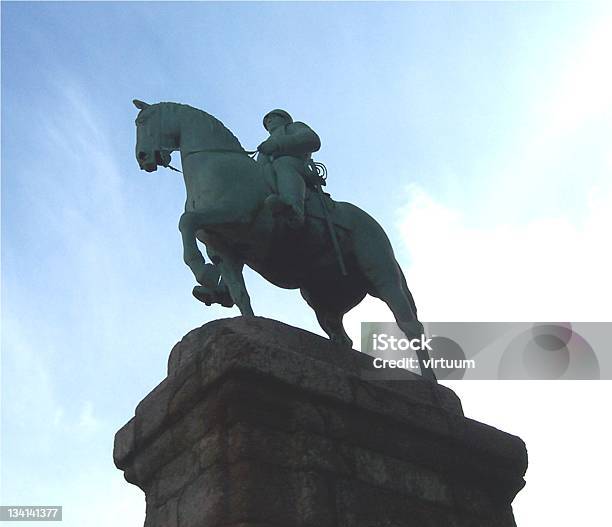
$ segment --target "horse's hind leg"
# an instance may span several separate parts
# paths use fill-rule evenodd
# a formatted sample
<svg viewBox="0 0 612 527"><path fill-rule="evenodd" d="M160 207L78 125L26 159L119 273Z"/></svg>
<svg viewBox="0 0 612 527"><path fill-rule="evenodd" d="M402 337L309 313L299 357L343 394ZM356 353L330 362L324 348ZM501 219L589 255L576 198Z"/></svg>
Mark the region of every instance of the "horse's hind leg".
<svg viewBox="0 0 612 527"><path fill-rule="evenodd" d="M423 326L418 320L414 300L408 288L402 271L395 259L391 245L384 231L373 219L369 218L367 222L355 231L356 235L354 242L356 260L359 268L370 285L368 291L371 295L384 301L392 312L398 326L409 339L418 338L423 332ZM426 366L429 356L426 350L417 350L417 356L422 376L431 380L436 380L432 369Z"/></svg>
<svg viewBox="0 0 612 527"><path fill-rule="evenodd" d="M339 305L330 306L328 301L317 298L317 295L313 294L305 289L301 289L302 296L314 311L320 325L332 342L340 346L347 347L352 347L353 342L347 334L343 325L343 317L346 312L360 301L364 295L355 295L343 305Z"/></svg>
<svg viewBox="0 0 612 527"><path fill-rule="evenodd" d="M318 310L315 310L316 317L320 325L332 342L340 346L352 348L352 341L346 332L343 323L343 313Z"/></svg>
<svg viewBox="0 0 612 527"><path fill-rule="evenodd" d="M408 289L402 271L396 262L395 267L386 277L379 277L370 293L374 296L384 301L388 306L392 312L399 327L406 336L411 339L420 337L424 330L422 325L418 320L416 316L416 309L412 295ZM421 372L424 378L435 381L436 379L432 369L426 365L430 358L426 350L418 348L416 352Z"/></svg>
<svg viewBox="0 0 612 527"><path fill-rule="evenodd" d="M402 277L398 276L403 272L396 263L398 271L391 276L389 280L384 280L379 283L371 293L374 296L381 299L389 307L399 327L406 336L411 339L420 337L423 332L423 326L416 317L416 309L414 306L414 301L408 287L403 288ZM436 377L432 369L426 365L429 360L429 355L426 350L417 348L416 352L422 376L430 380L435 381Z"/></svg>

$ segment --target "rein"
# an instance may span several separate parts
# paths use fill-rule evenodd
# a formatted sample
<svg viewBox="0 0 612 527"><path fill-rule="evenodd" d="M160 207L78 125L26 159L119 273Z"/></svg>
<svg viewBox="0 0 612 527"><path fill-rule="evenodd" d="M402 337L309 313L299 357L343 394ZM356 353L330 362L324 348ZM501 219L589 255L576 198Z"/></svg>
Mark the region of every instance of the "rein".
<svg viewBox="0 0 612 527"><path fill-rule="evenodd" d="M235 153L247 155L252 158L259 152L256 150L252 151L228 149L204 149L202 150L197 150L188 152L183 156L186 157L192 154L205 152L218 153Z"/></svg>
<svg viewBox="0 0 612 527"><path fill-rule="evenodd" d="M187 153L182 157L187 157L192 154L205 152L216 153L234 153L248 155L251 159L255 159L255 155L259 152L257 150L253 151L242 151L238 150L226 149L205 149L201 150L191 151ZM167 165L161 164L165 167L177 172L182 173L182 171L168 164ZM169 152L175 151L168 148L163 147L159 149L161 150Z"/></svg>

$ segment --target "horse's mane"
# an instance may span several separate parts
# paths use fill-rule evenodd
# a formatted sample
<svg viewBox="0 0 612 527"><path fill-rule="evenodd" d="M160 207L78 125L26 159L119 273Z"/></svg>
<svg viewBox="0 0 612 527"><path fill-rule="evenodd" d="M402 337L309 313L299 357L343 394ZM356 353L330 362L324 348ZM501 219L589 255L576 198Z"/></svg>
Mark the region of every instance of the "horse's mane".
<svg viewBox="0 0 612 527"><path fill-rule="evenodd" d="M188 109L197 113L212 122L213 129L217 132L221 132L222 138L227 142L222 146L229 149L236 148L244 151L244 149L236 136L222 122L212 115L204 111L186 104L170 102L161 102L160 105L166 105L181 109Z"/></svg>

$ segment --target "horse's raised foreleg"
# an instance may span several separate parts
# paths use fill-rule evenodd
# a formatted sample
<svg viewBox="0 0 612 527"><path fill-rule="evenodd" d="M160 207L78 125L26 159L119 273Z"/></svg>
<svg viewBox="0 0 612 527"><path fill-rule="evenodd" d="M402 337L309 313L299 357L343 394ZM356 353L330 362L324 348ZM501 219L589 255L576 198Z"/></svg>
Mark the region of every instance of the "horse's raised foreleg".
<svg viewBox="0 0 612 527"><path fill-rule="evenodd" d="M220 276L219 271L215 265L206 263L205 259L200 250L197 244L196 233L199 229L211 224L212 219L209 214L197 212L186 212L181 215L179 222L179 230L182 236L183 250L183 259L185 263L191 270L194 275L197 282L206 287L215 288L219 282Z"/></svg>

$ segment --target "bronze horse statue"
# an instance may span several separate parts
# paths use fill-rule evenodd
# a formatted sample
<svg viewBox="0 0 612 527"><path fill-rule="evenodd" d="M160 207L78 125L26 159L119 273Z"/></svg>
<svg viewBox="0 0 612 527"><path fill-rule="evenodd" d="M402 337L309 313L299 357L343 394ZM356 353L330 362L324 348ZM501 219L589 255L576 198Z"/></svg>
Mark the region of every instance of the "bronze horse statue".
<svg viewBox="0 0 612 527"><path fill-rule="evenodd" d="M191 106L169 102L150 104L135 100L134 104L140 111L136 119L137 133L136 158L141 169L151 173L159 166L169 167L171 152L180 151L186 194L185 211L178 222L184 249L183 257L199 285L194 288L194 296L208 304L215 302L229 307L235 303L243 316L254 316L242 272L244 263L277 287L299 290L308 304L315 312L319 324L333 342L346 347L353 344L343 326L343 316L369 294L384 301L391 310L400 329L410 338L418 337L423 331L412 295L384 230L371 216L351 203L333 201L326 194L323 200L311 190L307 191L305 225L298 231L288 228L266 204L266 198L276 192L275 175L249 156L233 133L213 116ZM346 273L341 272L330 238L326 216L334 226ZM422 376L435 381L434 372L423 363L429 358L425 349L417 352ZM211 263L207 263L197 244L198 240L204 244Z"/></svg>

